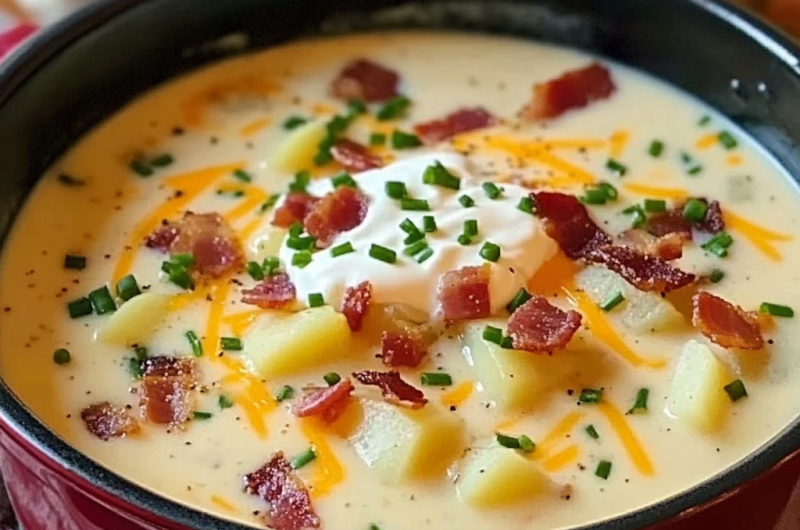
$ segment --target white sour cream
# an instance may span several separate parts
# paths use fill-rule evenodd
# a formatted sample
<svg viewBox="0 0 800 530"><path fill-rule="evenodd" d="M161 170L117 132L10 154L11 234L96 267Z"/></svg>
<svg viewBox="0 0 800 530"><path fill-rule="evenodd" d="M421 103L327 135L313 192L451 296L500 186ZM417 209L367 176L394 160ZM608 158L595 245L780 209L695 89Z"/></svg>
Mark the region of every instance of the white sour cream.
<svg viewBox="0 0 800 530"><path fill-rule="evenodd" d="M434 153L398 161L386 167L362 173L354 177L359 187L370 198L367 217L360 226L337 237L330 248L350 241L356 252L333 258L329 249L316 252L311 263L303 268L290 265L295 251L282 244L279 256L297 289L299 300L307 300L308 294L321 293L327 302L336 305L347 288L368 280L372 284L374 301L378 303L403 303L434 316L439 310L437 296L439 279L444 273L464 267L489 263L479 255L482 247L487 241L501 247L501 258L491 265L490 298L493 313L503 308L556 250L556 244L546 235L535 217L516 208L520 200L531 192L519 186L504 183L502 196L495 200L489 198L471 173L469 164L463 156L450 153ZM433 215L438 231L427 235L427 241L434 254L422 264L403 254L405 234L399 226L408 217L421 231L424 215ZM403 211L399 202L385 194L385 184L391 181L404 182L410 197L428 200L430 212ZM423 183L422 178L425 169L438 161L461 179L461 189L457 191ZM397 251L397 261L392 265L368 256L372 243ZM477 220L479 232L470 245L459 245L458 236L463 233L465 220ZM322 196L333 188L330 180L315 181L308 190L313 194ZM466 208L457 199L468 194L474 201L474 206Z"/></svg>

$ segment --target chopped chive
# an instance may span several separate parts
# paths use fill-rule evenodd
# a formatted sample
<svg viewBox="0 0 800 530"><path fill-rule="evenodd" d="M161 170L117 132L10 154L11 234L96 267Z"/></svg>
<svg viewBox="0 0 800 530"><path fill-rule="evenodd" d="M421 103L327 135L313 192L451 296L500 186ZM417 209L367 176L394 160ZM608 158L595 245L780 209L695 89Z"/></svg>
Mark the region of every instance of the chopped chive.
<svg viewBox="0 0 800 530"><path fill-rule="evenodd" d="M685 219L691 222L698 223L702 222L705 218L708 207L705 202L694 198L688 200L683 209L683 215Z"/></svg>
<svg viewBox="0 0 800 530"><path fill-rule="evenodd" d="M458 236L457 241L460 245L464 246L468 246L472 244L472 238L468 235L463 233Z"/></svg>
<svg viewBox="0 0 800 530"><path fill-rule="evenodd" d="M463 233L472 237L478 235L478 224L477 220L473 219L469 219L464 222L464 228Z"/></svg>
<svg viewBox="0 0 800 530"><path fill-rule="evenodd" d="M735 138L730 132L726 131L721 131L718 135L718 140L725 150L733 150L738 146L738 142Z"/></svg>
<svg viewBox="0 0 800 530"><path fill-rule="evenodd" d="M307 465L317 458L317 456L313 449L308 449L291 459L290 466L294 469L299 469Z"/></svg>
<svg viewBox="0 0 800 530"><path fill-rule="evenodd" d="M71 359L71 355L69 351L63 348L58 348L60 349L55 350L53 355L53 359L56 364L63 365L69 363Z"/></svg>
<svg viewBox="0 0 800 530"><path fill-rule="evenodd" d="M60 183L68 187L80 187L85 185L86 181L72 176L67 174L63 174L58 175L57 180Z"/></svg>
<svg viewBox="0 0 800 530"><path fill-rule="evenodd" d="M259 208L258 214L262 214L266 212L276 205L280 197L280 194L271 194L267 199Z"/></svg>
<svg viewBox="0 0 800 530"><path fill-rule="evenodd" d="M133 357L127 359L128 365L128 371L132 379L137 380L141 379L144 374L144 368L141 361Z"/></svg>
<svg viewBox="0 0 800 530"><path fill-rule="evenodd" d="M652 213L662 213L667 211L667 206L665 200L653 199L644 199L644 208L645 212Z"/></svg>
<svg viewBox="0 0 800 530"><path fill-rule="evenodd" d="M729 248L733 243L733 239L726 231L720 231L705 243L701 245L701 248L721 258L727 257Z"/></svg>
<svg viewBox="0 0 800 530"><path fill-rule="evenodd" d="M599 306L602 310L607 312L610 311L619 305L625 300L624 296L621 291L617 290L608 296Z"/></svg>
<svg viewBox="0 0 800 530"><path fill-rule="evenodd" d="M501 348L506 349L514 349L513 342L513 340L511 336L506 336L504 337L503 337L500 343Z"/></svg>
<svg viewBox="0 0 800 530"><path fill-rule="evenodd" d="M708 125L711 121L711 117L708 115L703 115L698 121L698 125L702 127Z"/></svg>
<svg viewBox="0 0 800 530"><path fill-rule="evenodd" d="M127 301L141 293L138 283L133 275L127 275L118 282L116 286L116 292L120 299Z"/></svg>
<svg viewBox="0 0 800 530"><path fill-rule="evenodd" d="M487 241L482 247L479 253L480 256L488 261L493 262L497 262L501 255L501 250L499 246Z"/></svg>
<svg viewBox="0 0 800 530"><path fill-rule="evenodd" d="M380 527L373 523L371 523L368 528L368 530L381 530Z"/></svg>
<svg viewBox="0 0 800 530"><path fill-rule="evenodd" d="M402 117L411 103L410 99L402 95L398 95L391 99L377 111L376 118L380 121L388 121Z"/></svg>
<svg viewBox="0 0 800 530"><path fill-rule="evenodd" d="M708 280L712 283L718 283L723 279L725 275L724 271L723 271L719 269L715 269L713 270L712 270L708 277Z"/></svg>
<svg viewBox="0 0 800 530"><path fill-rule="evenodd" d="M263 269L260 264L251 261L247 263L246 268L247 272L255 281L259 281L263 279L265 275Z"/></svg>
<svg viewBox="0 0 800 530"><path fill-rule="evenodd" d="M325 304L323 295L320 293L312 293L308 295L308 306L311 308L321 307Z"/></svg>
<svg viewBox="0 0 800 530"><path fill-rule="evenodd" d="M643 226L647 221L647 217L641 205L636 204L626 208L621 212L625 215L630 215L631 224L632 228L639 228Z"/></svg>
<svg viewBox="0 0 800 530"><path fill-rule="evenodd" d="M599 440L600 436L594 425L588 425L585 429L585 431L589 437L595 440Z"/></svg>
<svg viewBox="0 0 800 530"><path fill-rule="evenodd" d="M285 401L292 398L294 394L294 390L291 386L285 385L278 392L275 396L276 401L281 402Z"/></svg>
<svg viewBox="0 0 800 530"><path fill-rule="evenodd" d="M422 373L420 381L422 386L452 386L452 378L449 374L445 373Z"/></svg>
<svg viewBox="0 0 800 530"><path fill-rule="evenodd" d="M421 232L417 232L417 233L410 234L404 239L403 243L406 245L410 245L424 239L425 238L425 234Z"/></svg>
<svg viewBox="0 0 800 530"><path fill-rule="evenodd" d="M141 177L148 177L152 176L154 172L152 168L145 162L139 159L135 159L130 162L129 166L132 171Z"/></svg>
<svg viewBox="0 0 800 530"><path fill-rule="evenodd" d="M387 138L385 134L379 133L371 133L369 141L370 146L378 146L385 145Z"/></svg>
<svg viewBox="0 0 800 530"><path fill-rule="evenodd" d="M278 257L266 257L262 264L262 268L266 276L273 276L279 271L280 267L280 261Z"/></svg>
<svg viewBox="0 0 800 530"><path fill-rule="evenodd" d="M289 117L284 121L282 126L286 130L292 130L297 128L307 123L308 120L306 118L296 115L294 115Z"/></svg>
<svg viewBox="0 0 800 530"><path fill-rule="evenodd" d="M388 264L392 264L396 262L396 253L395 251L382 246L376 244L372 244L369 251L369 256L377 260Z"/></svg>
<svg viewBox="0 0 800 530"><path fill-rule="evenodd" d="M295 176L294 181L289 184L289 191L296 193L305 193L308 185L310 184L311 179L311 175L309 171L299 171Z"/></svg>
<svg viewBox="0 0 800 530"><path fill-rule="evenodd" d="M664 148L664 143L659 140L653 140L649 147L648 152L651 156L655 158L660 157L663 152Z"/></svg>
<svg viewBox="0 0 800 530"><path fill-rule="evenodd" d="M140 346L138 346L134 348L134 352L135 358L139 361L144 361L148 356L148 351L146 347Z"/></svg>
<svg viewBox="0 0 800 530"><path fill-rule="evenodd" d="M241 169L235 169L232 174L234 178L242 182L249 183L253 180L252 176L247 172Z"/></svg>
<svg viewBox="0 0 800 530"><path fill-rule="evenodd" d="M695 176L699 174L703 171L703 167L702 165L698 165L693 167L688 170L688 174L692 176Z"/></svg>
<svg viewBox="0 0 800 530"><path fill-rule="evenodd" d="M402 198L400 202L401 209L405 211L430 211L430 207L427 200L422 199Z"/></svg>
<svg viewBox="0 0 800 530"><path fill-rule="evenodd" d="M393 199L399 200L407 197L407 189L405 183L397 181L387 181L384 187L386 195Z"/></svg>
<svg viewBox="0 0 800 530"><path fill-rule="evenodd" d="M171 165L174 161L173 156L165 153L158 156L150 160L150 165L153 167L165 167Z"/></svg>
<svg viewBox="0 0 800 530"><path fill-rule="evenodd" d="M522 288L514 297L511 302L508 303L506 307L509 312L513 314L517 309L533 297L529 294L526 289Z"/></svg>
<svg viewBox="0 0 800 530"><path fill-rule="evenodd" d="M582 389L579 399L580 403L593 404L600 403L602 399L603 393L603 389Z"/></svg>
<svg viewBox="0 0 800 530"><path fill-rule="evenodd" d="M434 217L429 215L423 216L423 231L426 233L433 233L437 231L437 227L436 222Z"/></svg>
<svg viewBox="0 0 800 530"><path fill-rule="evenodd" d="M303 237L288 237L286 241L286 246L291 249L300 251L305 250L310 250L314 248L316 243L316 238L309 236Z"/></svg>
<svg viewBox="0 0 800 530"><path fill-rule="evenodd" d="M536 447L534 442L528 436L523 434L518 438L518 442L521 450L526 453L533 453Z"/></svg>
<svg viewBox="0 0 800 530"><path fill-rule="evenodd" d="M345 173L332 177L331 182L334 188L334 189L342 186L346 186L352 188L358 188L358 185L354 178L349 174Z"/></svg>
<svg viewBox="0 0 800 530"><path fill-rule="evenodd" d="M408 256L411 257L415 256L427 248L428 248L427 242L423 239L415 242L404 249L403 253Z"/></svg>
<svg viewBox="0 0 800 530"><path fill-rule="evenodd" d="M101 315L112 312L116 310L116 305L111 295L107 286L104 286L89 293L88 297L93 307L96 314Z"/></svg>
<svg viewBox="0 0 800 530"><path fill-rule="evenodd" d="M759 312L771 315L771 316L782 317L790 318L794 316L794 312L792 308L788 306L771 303L767 302L760 303Z"/></svg>
<svg viewBox="0 0 800 530"><path fill-rule="evenodd" d="M680 156L682 163L687 164L692 164L694 160L692 156L692 155L685 151L681 151Z"/></svg>
<svg viewBox="0 0 800 530"><path fill-rule="evenodd" d="M725 392L729 395L730 399L734 402L736 402L743 398L748 396L744 383L739 378L724 387Z"/></svg>
<svg viewBox="0 0 800 530"><path fill-rule="evenodd" d="M484 329L482 336L483 339L489 342L499 345L501 344L503 337L503 333L501 329L491 326L487 325Z"/></svg>
<svg viewBox="0 0 800 530"><path fill-rule="evenodd" d="M530 214L534 214L536 210L535 202L532 198L528 197L522 197L517 205L517 209L526 213Z"/></svg>
<svg viewBox="0 0 800 530"><path fill-rule="evenodd" d="M396 130L392 133L391 144L394 149L400 150L418 147L422 145L422 143L416 135Z"/></svg>
<svg viewBox="0 0 800 530"><path fill-rule="evenodd" d="M331 249L331 253L332 257L337 257L354 252L354 248L351 242L345 242Z"/></svg>
<svg viewBox="0 0 800 530"><path fill-rule="evenodd" d="M66 254L64 261L64 268L74 270L81 270L85 269L87 260L85 256Z"/></svg>
<svg viewBox="0 0 800 530"><path fill-rule="evenodd" d="M481 187L486 195L489 199L494 200L498 199L502 195L502 191L497 185L492 182L484 182Z"/></svg>
<svg viewBox="0 0 800 530"><path fill-rule="evenodd" d="M612 467L612 463L607 461L601 461L596 468L595 475L600 478L604 480L608 479L610 475Z"/></svg>
<svg viewBox="0 0 800 530"><path fill-rule="evenodd" d="M645 388L641 388L637 393L634 405L628 412L628 414L634 414L640 411L647 411L648 409L649 389Z"/></svg>
<svg viewBox="0 0 800 530"><path fill-rule="evenodd" d="M609 159L606 163L606 168L617 175L617 176L622 177L627 174L628 168L624 165L613 159Z"/></svg>
<svg viewBox="0 0 800 530"><path fill-rule="evenodd" d="M466 195L463 195L458 198L458 201L463 207L468 208L474 206L475 202L470 196Z"/></svg>
<svg viewBox="0 0 800 530"><path fill-rule="evenodd" d="M178 263L170 261L162 263L161 270L166 273L170 282L184 289L189 289L192 285L192 281L186 267Z"/></svg>
<svg viewBox="0 0 800 530"><path fill-rule="evenodd" d="M218 405L221 411L230 408L234 407L234 403L231 399L224 395L220 395L218 398Z"/></svg>
<svg viewBox="0 0 800 530"><path fill-rule="evenodd" d="M613 201L618 198L618 190L614 186L609 183L605 182L598 183L597 189L603 192L608 200Z"/></svg>
<svg viewBox="0 0 800 530"><path fill-rule="evenodd" d="M496 432L496 439L499 445L506 448L513 449L520 449L520 443L518 438L513 437L497 433Z"/></svg>
<svg viewBox="0 0 800 530"><path fill-rule="evenodd" d="M323 375L323 379L329 386L333 386L341 381L341 377L338 373L330 372Z"/></svg>
<svg viewBox="0 0 800 530"><path fill-rule="evenodd" d="M193 265L195 261L193 255L189 253L180 253L182 254L177 254L170 256L170 261L176 264L180 265L184 267L189 267Z"/></svg>
<svg viewBox="0 0 800 530"><path fill-rule="evenodd" d="M233 198L239 198L245 195L245 190L227 190L219 189L216 193L221 196L229 196Z"/></svg>
<svg viewBox="0 0 800 530"><path fill-rule="evenodd" d="M599 189L590 189L585 189L585 194L579 198L582 203L593 205L602 205L606 203L607 199L607 195L603 190Z"/></svg>
<svg viewBox="0 0 800 530"><path fill-rule="evenodd" d="M419 229L409 218L405 218L400 224L399 226L406 234L411 235L415 235L421 233Z"/></svg>
<svg viewBox="0 0 800 530"><path fill-rule="evenodd" d="M347 106L349 115L353 116L366 113L367 111L367 107L363 100L357 99L353 99L347 102Z"/></svg>
<svg viewBox="0 0 800 530"><path fill-rule="evenodd" d="M429 185L434 185L454 190L459 190L460 188L461 179L448 171L438 160L434 165L428 166L424 171L422 179L423 183Z"/></svg>
<svg viewBox="0 0 800 530"><path fill-rule="evenodd" d="M202 344L197 335L194 331L190 330L185 333L185 335L189 342L192 350L193 355L196 357L202 357L204 353Z"/></svg>
<svg viewBox="0 0 800 530"><path fill-rule="evenodd" d="M220 340L221 349L227 351L240 351L244 348L241 339L233 337L221 337Z"/></svg>
<svg viewBox="0 0 800 530"><path fill-rule="evenodd" d="M416 260L418 264L421 264L428 260L432 256L434 252L432 248L427 248L421 253L417 256Z"/></svg>
<svg viewBox="0 0 800 530"><path fill-rule="evenodd" d="M194 420L202 421L210 419L213 417L213 414L209 412L198 411L194 411L192 415Z"/></svg>
<svg viewBox="0 0 800 530"><path fill-rule="evenodd" d="M301 251L297 252L292 256L291 264L296 267L302 269L312 262L312 256L310 251L306 250Z"/></svg>
<svg viewBox="0 0 800 530"><path fill-rule="evenodd" d="M291 237L298 237L303 233L304 229L303 224L298 221L294 221L290 226L288 230L288 235Z"/></svg>

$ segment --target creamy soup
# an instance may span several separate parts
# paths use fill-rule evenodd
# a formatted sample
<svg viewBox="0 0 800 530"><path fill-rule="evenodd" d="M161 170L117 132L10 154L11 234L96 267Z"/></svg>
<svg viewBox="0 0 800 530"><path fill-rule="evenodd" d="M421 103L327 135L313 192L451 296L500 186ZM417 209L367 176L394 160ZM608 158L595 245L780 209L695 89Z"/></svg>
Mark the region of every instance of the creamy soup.
<svg viewBox="0 0 800 530"><path fill-rule="evenodd" d="M20 216L4 248L0 292L0 359L4 380L37 417L73 446L119 475L177 502L255 527L353 529L569 528L627 513L680 493L728 468L771 439L798 416L800 359L790 346L800 340L789 303L799 286L798 195L783 171L727 120L688 97L646 76L575 51L512 39L460 34L385 33L295 43L217 64L147 93L83 138L44 176ZM404 388L379 390L398 371ZM283 488L283 498L264 484L267 479Z"/></svg>

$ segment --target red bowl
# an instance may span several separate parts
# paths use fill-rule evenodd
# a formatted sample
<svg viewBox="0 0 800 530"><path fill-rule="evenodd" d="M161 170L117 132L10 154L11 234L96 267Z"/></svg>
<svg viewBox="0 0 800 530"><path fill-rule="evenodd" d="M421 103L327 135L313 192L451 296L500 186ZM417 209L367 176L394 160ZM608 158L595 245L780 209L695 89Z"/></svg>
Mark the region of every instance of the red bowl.
<svg viewBox="0 0 800 530"><path fill-rule="evenodd" d="M699 97L737 122L794 175L800 175L800 157L795 148L800 138L800 53L791 41L741 11L713 0L613 0L460 0L418 0L414 9L405 8L386 18L383 13L410 0L227 0L218 3L189 0L103 0L40 34L15 51L0 68L0 158L5 166L0 183L0 235L5 236L28 192L48 166L83 133L148 88L223 57L227 52L204 44L236 31L249 36L251 50L315 33L336 33L385 27L443 27L517 34L586 49L651 73ZM0 467L13 505L25 530L244 530L244 527L196 511L139 488L77 452L36 419L5 384L0 384ZM800 418L748 458L689 491L621 518L578 530L618 530L622 529L687 530L721 528L728 530L800 530ZM0 36L0 48L9 43Z"/></svg>

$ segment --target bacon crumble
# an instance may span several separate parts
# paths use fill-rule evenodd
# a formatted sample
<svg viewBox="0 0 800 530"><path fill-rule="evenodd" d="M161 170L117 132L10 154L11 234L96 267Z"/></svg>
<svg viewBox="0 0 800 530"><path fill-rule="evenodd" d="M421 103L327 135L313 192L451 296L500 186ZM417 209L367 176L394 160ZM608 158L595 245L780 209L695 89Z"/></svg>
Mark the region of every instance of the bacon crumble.
<svg viewBox="0 0 800 530"><path fill-rule="evenodd" d="M586 255L588 261L605 265L609 269L623 277L626 281L640 290L652 292L668 292L689 285L695 281L696 276L673 267L660 258L641 253L627 247L607 245L596 249Z"/></svg>
<svg viewBox="0 0 800 530"><path fill-rule="evenodd" d="M349 404L351 394L354 390L354 386L350 378L345 378L332 386L315 390L304 397L300 402L293 406L292 411L295 416L300 417L319 416L324 422L329 424L334 422L343 411L347 404Z"/></svg>
<svg viewBox="0 0 800 530"><path fill-rule="evenodd" d="M495 117L482 107L460 109L442 118L415 125L414 129L416 133L425 144L433 144L450 139L459 134L492 126L498 121Z"/></svg>
<svg viewBox="0 0 800 530"><path fill-rule="evenodd" d="M671 233L658 237L656 237L642 230L636 229L629 229L617 236L616 241L621 245L632 249L640 253L648 254L666 261L671 261L682 257L683 244L687 241L684 235L677 233Z"/></svg>
<svg viewBox="0 0 800 530"><path fill-rule="evenodd" d="M693 309L692 320L694 326L704 335L717 344L725 348L735 348L757 350L764 346L758 315L744 310L719 297L705 291L701 291L694 295L692 302Z"/></svg>
<svg viewBox="0 0 800 530"><path fill-rule="evenodd" d="M438 292L438 297L443 317L448 320L475 319L488 317L491 312L491 306L489 292L490 269L485 266L468 266L460 269L444 273L439 279Z"/></svg>
<svg viewBox="0 0 800 530"><path fill-rule="evenodd" d="M326 249L337 235L355 228L361 224L366 217L368 209L368 199L360 190L345 186L340 186L327 194L310 208L304 219L305 230L317 240L317 247Z"/></svg>
<svg viewBox="0 0 800 530"><path fill-rule="evenodd" d="M281 452L276 452L266 464L256 471L243 477L246 492L260 497L270 505L266 517L268 526L276 530L296 530L315 529L321 527L321 521L312 506L310 496L305 485L292 468Z"/></svg>
<svg viewBox="0 0 800 530"><path fill-rule="evenodd" d="M556 118L568 111L585 107L593 102L608 98L616 91L616 87L608 69L600 64L594 63L584 68L569 71L558 77L534 86L532 99L530 103L521 110L520 115L523 119L534 121Z"/></svg>
<svg viewBox="0 0 800 530"><path fill-rule="evenodd" d="M715 234L725 229L722 211L719 201L715 200L707 201L706 200L708 208L705 217L703 221L695 224L698 230L711 234Z"/></svg>
<svg viewBox="0 0 800 530"><path fill-rule="evenodd" d="M263 309L283 309L290 305L296 298L296 289L289 276L284 273L279 273L266 278L259 283L252 289L242 291L242 302L249 305L255 305Z"/></svg>
<svg viewBox="0 0 800 530"><path fill-rule="evenodd" d="M369 281L365 281L354 287L349 287L345 292L342 302L341 311L346 318L351 331L355 332L360 330L367 310L370 304L372 293L372 286Z"/></svg>
<svg viewBox="0 0 800 530"><path fill-rule="evenodd" d="M347 65L333 82L331 88L332 94L341 100L361 100L369 103L386 101L397 95L400 78L396 72L376 63L363 59L358 59Z"/></svg>
<svg viewBox="0 0 800 530"><path fill-rule="evenodd" d="M572 310L566 312L554 306L545 298L541 296L534 296L517 309L511 316L508 323L508 331L515 349L533 352L551 352L555 350L564 348L569 342L574 334L580 327L582 320L582 316L579 312Z"/></svg>
<svg viewBox="0 0 800 530"><path fill-rule="evenodd" d="M342 165L346 171L357 173L362 172L381 167L383 164L381 158L371 153L367 147L349 139L339 139L331 149L331 153L334 159Z"/></svg>
<svg viewBox="0 0 800 530"><path fill-rule="evenodd" d="M195 364L192 359L174 357L160 356L146 359L142 362L143 376L139 389L140 403L145 418L153 423L162 424L179 425L188 420L191 413L191 392L196 383Z"/></svg>
<svg viewBox="0 0 800 530"><path fill-rule="evenodd" d="M388 366L395 367L403 366L408 367L418 367L428 352L428 347L422 335L419 331L395 332L383 331L381 336L382 358L383 363Z"/></svg>
<svg viewBox="0 0 800 530"><path fill-rule="evenodd" d="M415 409L424 407L428 400L424 396L423 392L403 380L398 372L394 371L383 372L373 371L363 371L351 374L356 380L365 385L377 386L381 391L383 398L388 402L395 405L408 407Z"/></svg>
<svg viewBox="0 0 800 530"><path fill-rule="evenodd" d="M303 223L306 216L311 209L320 199L305 193L291 192L285 197L282 203L275 211L272 225L282 228L289 228L296 222Z"/></svg>
<svg viewBox="0 0 800 530"><path fill-rule="evenodd" d="M561 249L569 258L574 259L582 258L595 249L611 243L609 236L592 220L585 206L574 196L562 193L544 191L532 193L531 198L535 201L537 215L543 220L545 232L556 241Z"/></svg>
<svg viewBox="0 0 800 530"><path fill-rule="evenodd" d="M106 441L116 437L123 437L138 432L139 426L135 419L131 418L124 408L115 406L108 402L103 402L92 404L81 411L81 417L90 433L102 440Z"/></svg>

